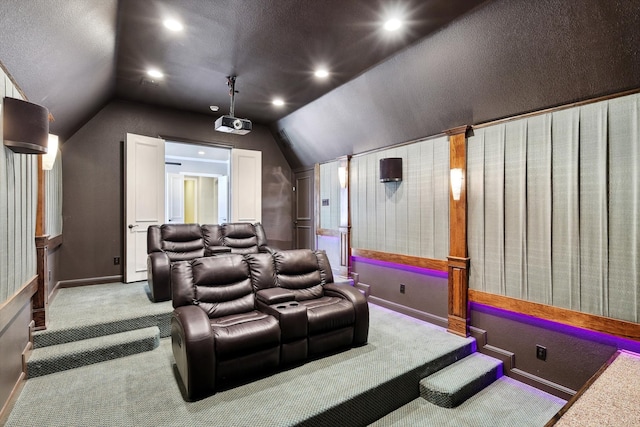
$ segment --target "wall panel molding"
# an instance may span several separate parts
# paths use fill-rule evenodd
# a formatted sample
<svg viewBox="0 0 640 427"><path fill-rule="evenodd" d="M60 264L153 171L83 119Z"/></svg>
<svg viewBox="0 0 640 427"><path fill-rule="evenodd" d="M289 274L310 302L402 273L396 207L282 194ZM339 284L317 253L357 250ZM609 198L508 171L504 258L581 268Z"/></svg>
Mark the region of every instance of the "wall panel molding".
<svg viewBox="0 0 640 427"><path fill-rule="evenodd" d="M369 250L356 248L352 248L351 255L355 257L359 257L371 259L379 261L394 263L434 270L448 272L448 264L447 260L443 260L419 257Z"/></svg>
<svg viewBox="0 0 640 427"><path fill-rule="evenodd" d="M633 340L640 341L640 326L636 323L599 316L562 308L552 306L470 289L469 292L469 301L477 303L539 318L568 325L587 329Z"/></svg>
<svg viewBox="0 0 640 427"><path fill-rule="evenodd" d="M31 298L37 292L37 276L33 276L29 281L12 296L4 302L0 304L0 332L2 332L11 322L14 318L25 305L30 303Z"/></svg>

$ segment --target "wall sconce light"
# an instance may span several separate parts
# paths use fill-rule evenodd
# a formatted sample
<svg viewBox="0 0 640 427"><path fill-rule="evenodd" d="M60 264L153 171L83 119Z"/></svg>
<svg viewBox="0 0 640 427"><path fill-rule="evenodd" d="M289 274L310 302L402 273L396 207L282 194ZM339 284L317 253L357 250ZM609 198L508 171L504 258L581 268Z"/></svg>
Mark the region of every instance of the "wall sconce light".
<svg viewBox="0 0 640 427"><path fill-rule="evenodd" d="M339 183L341 188L345 189L347 184L346 169L347 168L343 166L339 166L338 169L338 175Z"/></svg>
<svg viewBox="0 0 640 427"><path fill-rule="evenodd" d="M460 200L462 185L463 187L464 179L463 172L461 168L455 168L450 170L450 175L451 187L453 199L457 201Z"/></svg>
<svg viewBox="0 0 640 427"><path fill-rule="evenodd" d="M42 170L51 170L55 162L57 156L58 146L59 139L57 135L49 134L48 139L48 144L47 153L43 155L42 160Z"/></svg>
<svg viewBox="0 0 640 427"><path fill-rule="evenodd" d="M46 152L47 148L47 141L49 130L49 113L46 108L36 104L18 99L9 97L5 97L3 101L3 107L2 111L3 121L3 133L4 145L16 153L29 154L42 154Z"/></svg>

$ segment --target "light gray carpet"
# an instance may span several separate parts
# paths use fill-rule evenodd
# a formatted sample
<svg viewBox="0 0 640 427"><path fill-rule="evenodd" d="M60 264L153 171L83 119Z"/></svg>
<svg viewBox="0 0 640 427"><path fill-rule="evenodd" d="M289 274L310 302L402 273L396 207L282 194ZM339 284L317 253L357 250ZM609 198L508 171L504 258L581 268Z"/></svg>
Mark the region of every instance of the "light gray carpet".
<svg viewBox="0 0 640 427"><path fill-rule="evenodd" d="M467 427L543 427L565 403L565 401L507 377L502 377L455 408L443 408L428 402L421 398L415 400L389 415L372 424L373 427L408 426Z"/></svg>
<svg viewBox="0 0 640 427"><path fill-rule="evenodd" d="M170 335L170 326L169 321L172 310L171 302L152 303L148 296L148 284L144 282L128 283L115 283L60 289L49 307L49 322L47 330L34 332L34 347L36 348L127 331L136 328L140 328L158 326L162 338Z"/></svg>
<svg viewBox="0 0 640 427"><path fill-rule="evenodd" d="M170 339L162 339L159 347L152 351L28 380L7 421L7 426L251 426L318 425L363 425L376 420L370 416L386 406L399 407L419 396L419 379L468 354L474 344L473 339L464 339L448 333L441 328L370 304L371 312L369 344L324 358L233 388L221 391L210 397L197 402L185 402L175 379ZM505 416L502 412L495 412L494 404L483 407L481 416L487 419ZM526 414L541 412L540 404L529 408L524 403L515 409ZM555 414L557 398L548 397L544 404ZM522 402L528 402L529 392L525 390ZM90 299L86 305L94 304L101 306L100 302ZM100 307L100 312L109 311L109 307ZM69 322L75 322L78 316L71 316ZM515 397L507 393L502 399Z"/></svg>

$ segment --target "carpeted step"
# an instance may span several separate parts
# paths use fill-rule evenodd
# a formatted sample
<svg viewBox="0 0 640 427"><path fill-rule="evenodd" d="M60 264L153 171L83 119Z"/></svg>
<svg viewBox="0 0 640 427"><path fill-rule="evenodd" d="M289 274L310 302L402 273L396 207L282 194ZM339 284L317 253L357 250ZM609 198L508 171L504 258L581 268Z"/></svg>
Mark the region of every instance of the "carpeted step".
<svg viewBox="0 0 640 427"><path fill-rule="evenodd" d="M492 383L502 375L502 361L479 353L474 353L453 364L425 378L420 381L420 395L428 401L441 407L452 408L459 405L472 396Z"/></svg>
<svg viewBox="0 0 640 427"><path fill-rule="evenodd" d="M27 363L28 378L33 378L117 358L152 350L158 347L160 338L160 329L156 326L108 335L96 338L92 338L35 349Z"/></svg>
<svg viewBox="0 0 640 427"><path fill-rule="evenodd" d="M51 327L46 330L33 332L33 345L35 349L71 342L110 335L138 329L158 326L161 338L170 336L170 324L171 310L165 313L160 313L108 321L96 321L92 324L91 320L84 324L68 326L60 328Z"/></svg>

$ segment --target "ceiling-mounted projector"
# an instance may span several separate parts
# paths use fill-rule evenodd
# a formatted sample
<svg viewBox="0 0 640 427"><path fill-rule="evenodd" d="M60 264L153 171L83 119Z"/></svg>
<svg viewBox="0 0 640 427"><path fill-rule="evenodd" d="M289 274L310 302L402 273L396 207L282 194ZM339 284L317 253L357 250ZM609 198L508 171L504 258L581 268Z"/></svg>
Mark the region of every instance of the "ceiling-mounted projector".
<svg viewBox="0 0 640 427"><path fill-rule="evenodd" d="M252 128L252 124L250 120L246 119L237 118L229 115L225 115L218 118L215 123L215 130L222 132L238 134L242 135L246 134L250 132Z"/></svg>
<svg viewBox="0 0 640 427"><path fill-rule="evenodd" d="M231 106L229 115L225 115L218 118L215 123L215 131L244 135L250 132L252 128L251 120L238 118L234 116L235 92L235 84L236 76L227 76L227 84L230 88Z"/></svg>

